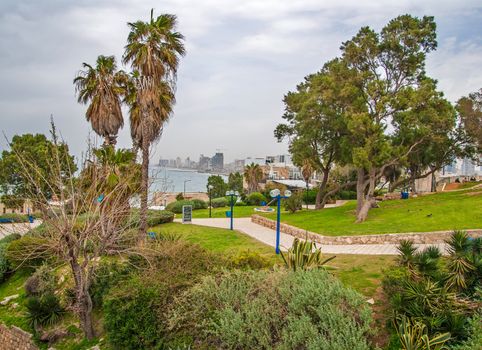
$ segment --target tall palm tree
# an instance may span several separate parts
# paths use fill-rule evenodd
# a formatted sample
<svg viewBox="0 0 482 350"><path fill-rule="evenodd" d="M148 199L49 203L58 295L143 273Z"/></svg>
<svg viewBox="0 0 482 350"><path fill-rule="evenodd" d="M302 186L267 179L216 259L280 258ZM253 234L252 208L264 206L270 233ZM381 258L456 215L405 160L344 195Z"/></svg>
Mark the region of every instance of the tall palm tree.
<svg viewBox="0 0 482 350"><path fill-rule="evenodd" d="M78 74L73 82L76 88L79 103L89 104L86 114L86 118L91 124L93 129L96 133L104 138L104 145L115 145L119 129L123 127L124 124L121 107L122 99L125 93L127 75L121 70L117 69L116 61L114 56L105 56L101 55L97 58L95 67L84 62L82 65L83 69Z"/></svg>
<svg viewBox="0 0 482 350"><path fill-rule="evenodd" d="M263 172L261 168L258 164L251 163L251 164L246 165L244 171L244 176L248 185L248 192L251 193L256 191L258 187L258 183L262 180L263 176Z"/></svg>
<svg viewBox="0 0 482 350"><path fill-rule="evenodd" d="M174 102L174 91L178 65L180 57L185 54L184 41L184 36L175 30L177 19L175 15L165 14L155 17L152 9L149 22L139 21L127 24L130 29L123 59L124 63L132 65L134 82L130 84L130 90L127 101L130 106L131 132L133 137L134 145L142 150L141 202L140 219L140 238L145 237L147 229L148 174L149 160L149 146L160 137L164 125L171 115Z"/></svg>

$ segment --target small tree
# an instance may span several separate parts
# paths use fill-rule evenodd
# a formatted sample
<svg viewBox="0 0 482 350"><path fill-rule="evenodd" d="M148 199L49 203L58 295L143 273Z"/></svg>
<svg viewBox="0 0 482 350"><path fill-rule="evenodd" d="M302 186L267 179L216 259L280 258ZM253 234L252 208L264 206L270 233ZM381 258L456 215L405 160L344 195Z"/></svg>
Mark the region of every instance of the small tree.
<svg viewBox="0 0 482 350"><path fill-rule="evenodd" d="M208 177L207 186L207 191L209 191L209 186L214 186L211 190L211 194L213 198L215 198L224 197L228 188L228 186L222 177L218 175L212 175Z"/></svg>
<svg viewBox="0 0 482 350"><path fill-rule="evenodd" d="M258 185L261 180L262 180L263 176L263 172L261 168L258 164L251 163L251 164L245 166L244 173L244 177L248 185L248 193L256 192L258 189Z"/></svg>
<svg viewBox="0 0 482 350"><path fill-rule="evenodd" d="M91 339L95 336L92 315L92 300L89 290L102 255L120 253L130 250L122 244L123 234L129 224L130 207L129 200L134 193L138 192L140 172L139 166L134 163L134 154L124 151L117 151L107 148L86 161L77 178L74 174L74 169L62 167L68 155L61 151L54 134L52 158L48 160L48 177L43 174L44 168L14 150L20 168L20 172L29 184L28 198L47 214L44 219L45 230L42 239L42 249L37 249L35 254L51 253L61 262L69 266L74 280L75 301L73 311L78 315L85 337ZM25 260L32 259L32 251L25 251ZM50 195L56 198L56 201L50 201ZM45 193L43 188L49 188Z"/></svg>
<svg viewBox="0 0 482 350"><path fill-rule="evenodd" d="M228 177L228 188L232 190L238 191L239 193L243 193L243 177L241 173L237 172L233 173L230 173Z"/></svg>

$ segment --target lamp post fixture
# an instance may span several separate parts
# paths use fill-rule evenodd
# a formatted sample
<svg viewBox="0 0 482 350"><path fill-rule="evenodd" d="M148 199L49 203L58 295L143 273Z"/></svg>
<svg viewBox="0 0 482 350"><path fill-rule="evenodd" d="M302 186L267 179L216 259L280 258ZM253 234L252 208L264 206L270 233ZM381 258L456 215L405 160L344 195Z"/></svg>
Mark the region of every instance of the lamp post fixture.
<svg viewBox="0 0 482 350"><path fill-rule="evenodd" d="M184 195L185 197L186 189L186 183L191 181L189 178L188 180L184 180L183 197Z"/></svg>
<svg viewBox="0 0 482 350"><path fill-rule="evenodd" d="M230 215L230 230L233 230L233 212L235 200L235 196L237 198L239 195L239 193L240 192L231 190L226 192L226 196L229 197L230 197L230 210L231 208Z"/></svg>
<svg viewBox="0 0 482 350"><path fill-rule="evenodd" d="M212 189L215 187L212 185L208 185L208 189L209 203L209 218L213 217L212 216Z"/></svg>
<svg viewBox="0 0 482 350"><path fill-rule="evenodd" d="M281 199L289 198L291 195L291 191L287 190L284 193L284 195L281 195L281 193L279 189L274 189L270 191L270 196L273 198L277 200L277 214L276 235L276 254L280 253L279 243L280 245L280 225L281 203Z"/></svg>

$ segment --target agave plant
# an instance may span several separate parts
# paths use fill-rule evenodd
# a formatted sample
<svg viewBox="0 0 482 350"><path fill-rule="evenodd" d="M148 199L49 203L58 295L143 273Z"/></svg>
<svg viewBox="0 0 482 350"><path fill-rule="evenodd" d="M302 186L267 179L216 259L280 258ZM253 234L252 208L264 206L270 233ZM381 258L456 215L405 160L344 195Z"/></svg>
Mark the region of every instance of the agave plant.
<svg viewBox="0 0 482 350"><path fill-rule="evenodd" d="M428 334L426 325L421 322L413 320L405 316L401 316L395 323L395 327L403 350L436 350L447 349L445 344L451 337L450 333L436 334L431 337Z"/></svg>
<svg viewBox="0 0 482 350"><path fill-rule="evenodd" d="M281 253L282 258L287 268L294 270L292 271L303 270L307 270L315 268L319 268L336 257L335 255L331 257L323 260L321 249L317 248L315 243L311 241L302 241L295 237L291 248L289 248L286 254L282 252Z"/></svg>
<svg viewBox="0 0 482 350"><path fill-rule="evenodd" d="M447 266L448 271L448 275L446 279L447 285L451 288L459 292L462 292L467 289L468 285L467 280L469 279L469 275L475 268L471 260L473 260L471 254L472 243L468 235L465 231L455 231L447 242L450 256Z"/></svg>
<svg viewBox="0 0 482 350"><path fill-rule="evenodd" d="M399 253L398 260L399 264L406 267L411 271L413 271L415 266L416 256L416 252L417 248L414 245L413 241L409 240L400 240L399 245L398 244L397 249Z"/></svg>
<svg viewBox="0 0 482 350"><path fill-rule="evenodd" d="M36 332L40 326L49 326L54 324L61 318L64 313L64 310L60 304L56 296L52 294L47 294L39 298L37 297L32 297L27 299L26 306L28 313L27 317L30 325Z"/></svg>
<svg viewBox="0 0 482 350"><path fill-rule="evenodd" d="M435 246L430 246L421 252L415 255L415 264L420 272L424 275L433 277L437 274L438 266L439 261L441 257L441 253L439 249Z"/></svg>

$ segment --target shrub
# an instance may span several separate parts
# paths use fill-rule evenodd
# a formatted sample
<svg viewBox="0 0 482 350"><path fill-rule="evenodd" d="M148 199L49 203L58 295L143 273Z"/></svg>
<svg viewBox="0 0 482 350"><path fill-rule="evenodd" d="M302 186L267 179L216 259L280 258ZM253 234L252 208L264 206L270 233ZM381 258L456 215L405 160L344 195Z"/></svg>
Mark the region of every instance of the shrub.
<svg viewBox="0 0 482 350"><path fill-rule="evenodd" d="M148 226L151 227L162 224L172 222L174 219L174 213L170 211L166 210L148 210L147 221ZM139 210L134 210L131 214L129 218L129 223L128 227L133 228L138 228L140 224L140 214Z"/></svg>
<svg viewBox="0 0 482 350"><path fill-rule="evenodd" d="M302 192L302 197L303 203L308 204L315 204L318 191L317 189L309 189L308 191L304 190Z"/></svg>
<svg viewBox="0 0 482 350"><path fill-rule="evenodd" d="M288 212L294 213L297 211L302 209L302 203L303 205L301 193L297 192L299 193L294 193L288 198L283 200L283 202L285 210L290 211Z"/></svg>
<svg viewBox="0 0 482 350"><path fill-rule="evenodd" d="M50 247L46 239L29 235L25 235L19 239L12 242L8 245L6 252L6 256L10 264L12 269L16 269L21 266L26 267L36 267L41 265L44 261L51 260L53 256L52 247Z"/></svg>
<svg viewBox="0 0 482 350"><path fill-rule="evenodd" d="M182 192L181 192L177 194L175 198L177 200L175 201L180 201L185 199Z"/></svg>
<svg viewBox="0 0 482 350"><path fill-rule="evenodd" d="M182 207L185 205L191 205L195 210L195 206L193 201L187 200L182 200L180 201L169 203L166 207L167 210L177 214L181 214L182 212Z"/></svg>
<svg viewBox="0 0 482 350"><path fill-rule="evenodd" d="M244 269L242 270L251 269L255 270L265 268L272 266L272 263L266 258L260 255L258 252L254 251L245 250L238 253L230 258L229 266L233 268Z"/></svg>
<svg viewBox="0 0 482 350"><path fill-rule="evenodd" d="M1 239L0 240L0 283L3 282L9 273L11 269L10 263L9 262L7 258L7 254L6 253L8 245L13 241L18 240L21 236L18 234L10 234Z"/></svg>
<svg viewBox="0 0 482 350"><path fill-rule="evenodd" d="M196 245L181 241L151 241L148 247L153 256L148 256L149 263L142 259L137 258L129 261L139 268L139 274L133 275L128 279L109 289L109 293L103 298L104 322L104 327L107 333L107 338L113 347L117 349L150 349L162 347L166 336L167 310L179 293L199 281L202 276L210 272L218 266L218 260L215 256Z"/></svg>
<svg viewBox="0 0 482 350"><path fill-rule="evenodd" d="M3 222L21 223L25 223L29 222L29 220L28 215L23 214L11 213L6 213L1 215L0 216L0 223Z"/></svg>
<svg viewBox="0 0 482 350"><path fill-rule="evenodd" d="M248 205L261 205L262 202L267 202L267 201L266 197L262 194L258 192L253 192L247 196L246 201Z"/></svg>
<svg viewBox="0 0 482 350"><path fill-rule="evenodd" d="M246 206L247 204L243 201L237 201L235 204L235 206Z"/></svg>
<svg viewBox="0 0 482 350"><path fill-rule="evenodd" d="M32 296L40 296L48 294L52 294L55 292L58 280L56 276L48 265L44 264L37 269L32 276L29 277L26 281L24 287L27 295Z"/></svg>
<svg viewBox="0 0 482 350"><path fill-rule="evenodd" d="M227 198L223 197L218 197L220 198L214 198L211 203L213 208L226 207L228 204L229 203Z"/></svg>
<svg viewBox="0 0 482 350"><path fill-rule="evenodd" d="M339 192L338 197L343 200L349 200L356 199L357 197L356 192L354 191L343 190Z"/></svg>
<svg viewBox="0 0 482 350"><path fill-rule="evenodd" d="M131 273L132 269L129 265L115 262L102 262L96 271L96 273L91 286L89 290L94 306L102 306L104 296L109 292L110 288L117 284L121 281L127 279L129 274Z"/></svg>
<svg viewBox="0 0 482 350"><path fill-rule="evenodd" d="M208 208L208 204L204 201L199 199L194 199L190 200L193 202L193 209L197 210L200 209L206 209Z"/></svg>
<svg viewBox="0 0 482 350"><path fill-rule="evenodd" d="M216 278L209 276L204 278L201 283L191 288L177 300L171 312L170 329L178 334L191 337L200 348L261 349L355 349L370 349L366 338L370 331L371 315L363 296L354 291L343 286L341 282L322 270L292 272L288 270L270 271L239 271L227 272Z"/></svg>
<svg viewBox="0 0 482 350"><path fill-rule="evenodd" d="M54 324L60 319L64 312L64 310L61 306L58 299L55 295L51 294L47 294L39 298L37 297L32 297L28 298L25 305L27 309L27 318L31 327L36 331L41 326L49 326Z"/></svg>

